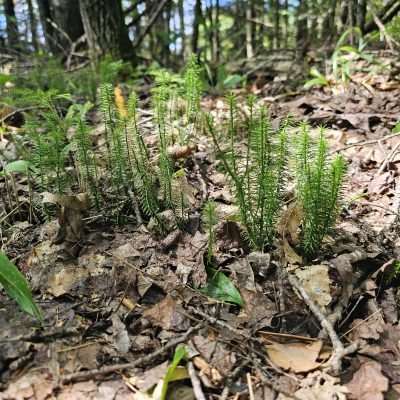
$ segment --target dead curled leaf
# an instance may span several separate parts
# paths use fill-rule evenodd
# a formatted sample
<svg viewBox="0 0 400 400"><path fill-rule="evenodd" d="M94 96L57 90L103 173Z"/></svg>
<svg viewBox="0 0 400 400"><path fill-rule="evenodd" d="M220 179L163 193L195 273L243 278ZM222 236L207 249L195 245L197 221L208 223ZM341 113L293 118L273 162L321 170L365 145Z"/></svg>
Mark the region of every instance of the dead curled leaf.
<svg viewBox="0 0 400 400"><path fill-rule="evenodd" d="M352 380L346 385L350 393L349 398L357 400L383 400L384 398L383 393L387 391L389 386L389 381L382 373L382 367L377 361L368 361L361 365L360 369L354 374Z"/></svg>
<svg viewBox="0 0 400 400"><path fill-rule="evenodd" d="M190 324L188 320L182 314L178 312L177 307L177 303L171 296L167 295L163 300L144 312L143 316L151 321L155 325L167 330L183 331L189 328Z"/></svg>
<svg viewBox="0 0 400 400"><path fill-rule="evenodd" d="M54 194L47 192L42 193L43 199L43 203L48 203L58 205L58 213L59 229L56 236L52 241L56 244L65 243L65 249L68 254L74 257L78 255L81 247L80 243L83 238L84 234L83 212L88 208L88 193L82 193L75 195L64 195Z"/></svg>
<svg viewBox="0 0 400 400"><path fill-rule="evenodd" d="M318 361L319 356L322 349L322 341L316 341L309 343L298 342L288 343L280 343L276 342L266 345L266 350L269 357L273 363L285 370L288 370L297 373L308 372L317 368L321 365L321 361Z"/></svg>
<svg viewBox="0 0 400 400"><path fill-rule="evenodd" d="M307 266L301 269L296 269L295 273L297 276L302 286L307 293L314 302L323 308L327 306L332 300L330 293L330 280L328 272L329 268L325 265L313 265L311 266Z"/></svg>
<svg viewBox="0 0 400 400"><path fill-rule="evenodd" d="M168 155L173 159L176 160L190 156L196 148L196 146L192 145L183 145L185 146L177 145L173 145L175 146L170 146L167 151L168 151Z"/></svg>
<svg viewBox="0 0 400 400"><path fill-rule="evenodd" d="M301 380L300 385L302 387L295 392L296 398L300 400L346 400L346 395L348 391L346 387L339 384L339 379L331 376L321 371L316 371L307 375L306 378ZM277 400L290 400L287 396L280 394Z"/></svg>

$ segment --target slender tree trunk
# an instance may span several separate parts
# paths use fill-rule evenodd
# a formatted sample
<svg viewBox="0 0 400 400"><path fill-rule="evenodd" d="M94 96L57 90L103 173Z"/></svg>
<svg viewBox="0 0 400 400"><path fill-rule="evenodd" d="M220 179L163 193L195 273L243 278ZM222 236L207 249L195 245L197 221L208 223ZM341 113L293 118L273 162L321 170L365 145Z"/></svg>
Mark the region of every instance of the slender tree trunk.
<svg viewBox="0 0 400 400"><path fill-rule="evenodd" d="M17 23L14 6L14 0L3 0L6 23L6 28L8 45L12 48L18 47L19 43L19 39Z"/></svg>
<svg viewBox="0 0 400 400"><path fill-rule="evenodd" d="M82 20L88 43L91 58L94 62L103 55L110 54L117 58L128 60L135 62L133 58L133 48L129 38L122 11L121 0L80 0L80 8Z"/></svg>
<svg viewBox="0 0 400 400"><path fill-rule="evenodd" d="M68 52L70 45L84 34L84 30L80 11L79 0L52 0L52 18L58 28L55 32L58 38L58 43Z"/></svg>
<svg viewBox="0 0 400 400"><path fill-rule="evenodd" d="M343 32L345 30L348 23L348 0L341 0L340 9L341 7L340 18L340 27L339 32Z"/></svg>
<svg viewBox="0 0 400 400"><path fill-rule="evenodd" d="M32 0L27 0L28 10L29 21L29 25L31 36L31 42L34 49L37 52L39 48L38 44L37 33L37 21L35 16L33 7L32 2Z"/></svg>
<svg viewBox="0 0 400 400"><path fill-rule="evenodd" d="M220 23L219 19L220 5L219 0L216 0L214 11L213 33L213 39L215 43L215 52L214 59L216 64L218 64L220 60L221 45L220 40Z"/></svg>
<svg viewBox="0 0 400 400"><path fill-rule="evenodd" d="M284 18L285 33L284 44L285 48L288 48L289 44L290 27L289 26L289 1L287 0L285 0L284 5L284 15L283 20Z"/></svg>
<svg viewBox="0 0 400 400"><path fill-rule="evenodd" d="M400 13L400 0L389 0L381 9L377 15L377 16L382 23L385 24L391 21L394 17ZM374 20L370 20L365 26L364 33L366 34L380 28L376 24Z"/></svg>
<svg viewBox="0 0 400 400"><path fill-rule="evenodd" d="M199 50L198 46L199 38L199 31L202 13L202 4L201 0L196 0L194 14L193 28L192 39L192 53L197 54L198 54Z"/></svg>
<svg viewBox="0 0 400 400"><path fill-rule="evenodd" d="M336 15L337 0L331 0L330 7L329 5L329 10L326 15L323 23L322 30L322 37L325 42L330 43L335 38L337 33L336 29L336 25L335 21Z"/></svg>
<svg viewBox="0 0 400 400"><path fill-rule="evenodd" d="M258 0L256 3L254 11L254 16L258 19L260 20L261 24L258 25L258 28L255 33L255 38L254 42L256 47L258 51L263 49L264 41L264 35L266 30L264 25L265 21L265 9L264 0Z"/></svg>
<svg viewBox="0 0 400 400"><path fill-rule="evenodd" d="M307 0L300 0L299 5L297 11L297 18L296 25L297 23L296 36L296 46L298 50L298 57L300 60L304 60L308 50L309 42L309 38L307 22L307 15L308 7Z"/></svg>
<svg viewBox="0 0 400 400"><path fill-rule="evenodd" d="M253 25L254 25L252 21L253 16L252 9L252 4L250 4L254 1L251 1L246 7L245 12L246 22L245 20L246 38L246 56L249 60L250 59L254 57L253 36L254 38L253 31Z"/></svg>
<svg viewBox="0 0 400 400"><path fill-rule="evenodd" d="M164 55L165 65L169 66L171 57L170 42L171 32L170 28L171 14L172 3L169 3L166 8L163 21L164 25L164 30L165 34L162 41L163 45L163 49Z"/></svg>
<svg viewBox="0 0 400 400"><path fill-rule="evenodd" d="M364 32L365 28L366 17L367 11L367 1L365 0L360 0L358 1L357 14L357 26L360 28L361 32Z"/></svg>
<svg viewBox="0 0 400 400"><path fill-rule="evenodd" d="M58 45L57 39L57 35L54 28L51 23L52 17L50 5L50 0L37 0L40 18L41 23L46 43L46 46L49 51L55 55L59 54L62 50L61 46Z"/></svg>
<svg viewBox="0 0 400 400"><path fill-rule="evenodd" d="M280 4L279 0L275 0L273 10L274 8L274 26L275 48L280 48L281 37L280 30Z"/></svg>
<svg viewBox="0 0 400 400"><path fill-rule="evenodd" d="M180 28L181 48L181 55L183 59L185 59L186 53L186 39L185 30L184 9L184 4L183 0L179 0L178 4L179 22Z"/></svg>

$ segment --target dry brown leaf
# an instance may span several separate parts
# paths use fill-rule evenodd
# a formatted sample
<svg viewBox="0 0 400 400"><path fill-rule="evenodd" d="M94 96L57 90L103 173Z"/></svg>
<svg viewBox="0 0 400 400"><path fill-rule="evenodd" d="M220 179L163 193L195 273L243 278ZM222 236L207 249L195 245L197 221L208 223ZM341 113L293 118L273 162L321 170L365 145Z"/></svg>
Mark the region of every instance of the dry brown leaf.
<svg viewBox="0 0 400 400"><path fill-rule="evenodd" d="M282 238L286 238L293 246L297 246L300 242L300 228L302 217L302 212L299 206L294 202L293 202L288 206L287 210L283 213L282 218L280 224L280 228L279 230Z"/></svg>
<svg viewBox="0 0 400 400"><path fill-rule="evenodd" d="M382 368L380 364L375 361L369 361L361 365L360 369L354 374L352 380L346 385L350 393L349 399L360 400L383 400L384 397L383 393L387 391L389 386L389 380L382 374L381 370Z"/></svg>
<svg viewBox="0 0 400 400"><path fill-rule="evenodd" d="M167 151L169 156L174 160L176 160L190 156L196 148L196 146L192 145L185 145L183 146L179 145L176 145L168 147Z"/></svg>
<svg viewBox="0 0 400 400"><path fill-rule="evenodd" d="M305 379L301 380L300 384L301 388L295 392L296 398L300 400L346 400L346 395L348 391L346 387L339 384L339 379L320 371L316 371L307 375ZM292 399L280 394L277 400L288 400Z"/></svg>
<svg viewBox="0 0 400 400"><path fill-rule="evenodd" d="M378 340L381 334L384 330L384 324L382 318L380 314L373 315L368 320L356 319L352 322L351 327L352 331L350 333L350 340L354 341L360 339L369 339Z"/></svg>
<svg viewBox="0 0 400 400"><path fill-rule="evenodd" d="M47 292L56 297L61 296L65 294L69 294L85 281L85 279L89 276L89 272L84 268L74 268L66 266L61 270L53 274L49 277L48 284Z"/></svg>
<svg viewBox="0 0 400 400"><path fill-rule="evenodd" d="M291 343L276 343L268 344L266 347L267 352L272 362L283 369L292 371L298 373L312 371L321 365L321 362L317 362L322 346L322 341L315 341L310 343L297 342Z"/></svg>
<svg viewBox="0 0 400 400"><path fill-rule="evenodd" d="M217 384L221 382L223 378L222 377L222 376L217 369L212 367L205 359L199 356L193 358L193 362L196 367L200 370L200 375L205 375L208 377L209 381L214 383Z"/></svg>
<svg viewBox="0 0 400 400"><path fill-rule="evenodd" d="M118 315L114 313L111 318L112 320L112 342L114 346L120 354L125 354L129 351L131 344L128 332L126 327L124 323L120 319Z"/></svg>
<svg viewBox="0 0 400 400"><path fill-rule="evenodd" d="M118 84L114 89L114 95L116 108L120 117L125 118L129 115L128 114L124 97L120 86Z"/></svg>
<svg viewBox="0 0 400 400"><path fill-rule="evenodd" d="M307 266L301 269L296 269L295 273L299 280L302 286L313 301L317 304L323 308L327 306L332 300L330 293L330 280L328 272L329 268L325 265L313 265L311 266Z"/></svg>
<svg viewBox="0 0 400 400"><path fill-rule="evenodd" d="M287 263L292 265L296 264L301 265L303 261L301 256L297 254L293 248L291 246L286 238L283 238L283 246L282 246L285 259Z"/></svg>
<svg viewBox="0 0 400 400"><path fill-rule="evenodd" d="M155 325L167 330L183 331L188 329L190 324L186 318L182 314L177 311L177 303L171 296L167 295L163 300L144 312L143 315L146 319L148 319Z"/></svg>

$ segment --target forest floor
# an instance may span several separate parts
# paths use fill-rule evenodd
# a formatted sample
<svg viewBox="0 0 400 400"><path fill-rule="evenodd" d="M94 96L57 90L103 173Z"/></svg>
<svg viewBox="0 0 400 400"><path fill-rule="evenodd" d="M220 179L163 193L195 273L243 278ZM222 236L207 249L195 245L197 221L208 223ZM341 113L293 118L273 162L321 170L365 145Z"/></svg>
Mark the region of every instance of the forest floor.
<svg viewBox="0 0 400 400"><path fill-rule="evenodd" d="M215 254L216 265L230 277L244 300L243 307L210 299L194 288L203 285L207 278L204 262L208 235L201 229L200 212L194 213L186 231L173 230L163 239L156 239L146 226L103 224L101 215L93 215L85 219L85 233L77 257L69 258L68 240L55 244L60 221L54 220L39 225L20 220L2 236L3 249L29 279L36 300L41 307L45 318L43 327L18 309L15 303L0 292L0 399L119 399L157 399L146 393L165 377L178 344L187 344L189 361L168 386L167 399L254 399L400 399L400 269L400 228L396 219L400 200L400 137L392 133L400 117L400 80L385 74L359 72L346 84L295 93L271 95L271 84L250 88L270 109L274 121L291 113L295 119L308 121L317 131L319 125L325 125L331 151L343 154L349 163L344 196L345 202L335 230L325 241L322 254L307 267L291 245L297 229L296 217L287 212L286 222L280 229L280 240L275 250L265 254L249 252L236 223L227 217L235 211L225 177L218 170L211 138L206 136L199 137L195 149L182 160L192 192L194 210L206 197L216 200L219 219ZM221 96L204 96L203 107L221 121L227 113L227 104ZM145 141L153 144L155 136L145 115L143 126L149 131ZM100 124L92 130L94 139L103 128Z"/></svg>

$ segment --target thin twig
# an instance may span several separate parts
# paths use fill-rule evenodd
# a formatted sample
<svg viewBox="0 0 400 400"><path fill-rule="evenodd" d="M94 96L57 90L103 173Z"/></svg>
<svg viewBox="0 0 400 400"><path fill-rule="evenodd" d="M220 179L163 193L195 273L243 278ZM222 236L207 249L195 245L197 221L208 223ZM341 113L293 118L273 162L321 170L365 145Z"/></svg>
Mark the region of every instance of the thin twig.
<svg viewBox="0 0 400 400"><path fill-rule="evenodd" d="M168 350L175 347L179 344L184 342L196 331L200 329L203 324L204 323L200 323L195 326L190 328L185 334L167 343L164 347L160 348L153 352L137 359L134 362L117 364L94 369L68 374L61 377L61 383L65 384L67 383L91 379L97 376L105 375L126 369L130 369L135 368L141 365L149 362L166 352Z"/></svg>
<svg viewBox="0 0 400 400"><path fill-rule="evenodd" d="M194 394L196 400L206 400L205 396L202 389L201 383L197 375L192 361L188 361L188 373L191 381Z"/></svg>
<svg viewBox="0 0 400 400"><path fill-rule="evenodd" d="M226 384L221 395L219 400L227 400L228 397L230 392L230 387L232 384L240 374L245 367L250 363L250 360L246 359L244 359L231 373L227 378Z"/></svg>
<svg viewBox="0 0 400 400"><path fill-rule="evenodd" d="M309 296L298 280L292 275L288 274L288 279L290 283L300 294L304 301L310 309L330 338L333 348L332 356L331 357L327 364L328 369L332 371L336 375L340 373L341 369L341 360L347 355L356 351L358 347L358 343L356 342L345 348L333 327L333 326L323 314L319 308Z"/></svg>
<svg viewBox="0 0 400 400"><path fill-rule="evenodd" d="M246 376L247 382L249 393L249 400L255 400L254 392L252 382L250 373L247 373Z"/></svg>
<svg viewBox="0 0 400 400"><path fill-rule="evenodd" d="M397 152L400 145L400 141L399 143L397 143L390 153L386 156L379 169L377 173L379 176L385 170L386 166L390 163Z"/></svg>
<svg viewBox="0 0 400 400"><path fill-rule="evenodd" d="M378 139L365 140L356 142L348 145L346 145L330 152L330 154L334 154L348 149L354 147L360 147L366 145L371 145L376 143L380 141L384 141L400 135L400 131L395 133L391 134Z"/></svg>

